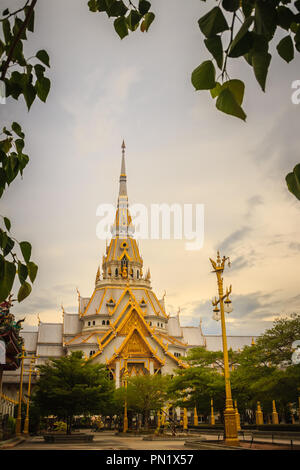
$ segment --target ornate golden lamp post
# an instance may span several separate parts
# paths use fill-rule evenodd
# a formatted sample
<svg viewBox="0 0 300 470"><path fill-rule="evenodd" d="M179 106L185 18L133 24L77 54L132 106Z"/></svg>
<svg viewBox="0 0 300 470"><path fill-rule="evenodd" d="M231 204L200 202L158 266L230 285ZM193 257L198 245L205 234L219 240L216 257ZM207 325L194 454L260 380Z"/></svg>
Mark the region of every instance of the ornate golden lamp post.
<svg viewBox="0 0 300 470"><path fill-rule="evenodd" d="M198 426L198 418L197 409L195 405L194 410L194 426Z"/></svg>
<svg viewBox="0 0 300 470"><path fill-rule="evenodd" d="M128 425L127 408L127 388L128 376L127 359L125 362L125 367L123 376L124 378L124 382L126 394L125 394L124 413L124 419L123 428L123 432L126 433L128 429Z"/></svg>
<svg viewBox="0 0 300 470"><path fill-rule="evenodd" d="M26 416L24 426L24 434L27 435L29 434L29 406L30 402L31 386L31 379L33 370L33 366L35 361L37 357L33 356L32 357L30 364L29 373L28 390L27 395L28 395L26 409Z"/></svg>
<svg viewBox="0 0 300 470"><path fill-rule="evenodd" d="M19 436L21 435L21 417L22 397L23 378L24 364L24 359L26 356L25 348L23 344L22 349L22 355L20 356L21 360L20 382L19 389L18 411L16 422L16 435Z"/></svg>
<svg viewBox="0 0 300 470"><path fill-rule="evenodd" d="M188 423L187 408L184 408L183 419L183 430L187 430L188 428Z"/></svg>
<svg viewBox="0 0 300 470"><path fill-rule="evenodd" d="M224 415L225 433L225 443L228 445L239 445L239 442L237 429L235 413L233 406L230 381L229 363L228 356L227 343L225 319L225 312L229 314L232 310L231 303L229 296L231 294L232 288L226 289L225 295L223 292L223 280L222 276L225 266L227 260L230 267L229 258L224 256L221 258L218 250L216 261L210 259L212 265L217 277L219 299L215 298L212 302L214 314L213 318L218 321L221 320L224 363L224 368L225 388L226 398ZM225 301L225 307L224 304L224 299Z"/></svg>
<svg viewBox="0 0 300 470"><path fill-rule="evenodd" d="M214 412L213 403L213 399L211 399L211 425L215 425L215 419Z"/></svg>

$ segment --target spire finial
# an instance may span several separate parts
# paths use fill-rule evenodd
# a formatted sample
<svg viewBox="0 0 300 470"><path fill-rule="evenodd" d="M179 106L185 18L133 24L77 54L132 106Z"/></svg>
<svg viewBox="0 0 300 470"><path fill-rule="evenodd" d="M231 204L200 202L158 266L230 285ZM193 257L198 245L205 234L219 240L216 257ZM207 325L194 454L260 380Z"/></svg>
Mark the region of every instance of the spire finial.
<svg viewBox="0 0 300 470"><path fill-rule="evenodd" d="M123 140L121 148L122 148L122 160L121 165L120 184L120 190L119 195L126 195L127 197L126 181L126 177L125 158L125 145L124 140Z"/></svg>

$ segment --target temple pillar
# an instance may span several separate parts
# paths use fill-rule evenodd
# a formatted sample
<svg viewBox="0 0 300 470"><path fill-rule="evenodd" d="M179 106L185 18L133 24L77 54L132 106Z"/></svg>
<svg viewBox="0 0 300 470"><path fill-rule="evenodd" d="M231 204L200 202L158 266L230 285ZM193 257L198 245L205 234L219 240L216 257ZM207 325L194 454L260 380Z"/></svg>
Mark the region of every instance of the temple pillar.
<svg viewBox="0 0 300 470"><path fill-rule="evenodd" d="M153 375L154 373L154 361L152 360L150 360L149 369L150 375Z"/></svg>

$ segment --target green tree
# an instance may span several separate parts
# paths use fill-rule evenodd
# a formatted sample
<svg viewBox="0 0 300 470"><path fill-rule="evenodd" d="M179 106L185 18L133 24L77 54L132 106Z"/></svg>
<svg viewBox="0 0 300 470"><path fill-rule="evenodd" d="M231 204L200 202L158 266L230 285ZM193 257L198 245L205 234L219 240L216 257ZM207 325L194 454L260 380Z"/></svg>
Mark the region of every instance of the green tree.
<svg viewBox="0 0 300 470"><path fill-rule="evenodd" d="M214 408L222 413L225 401L225 387L224 376L214 368L202 365L195 365L187 369L178 369L176 374L170 382L168 389L168 394L174 406L178 406L182 408L192 409L196 407L198 412L207 416L210 412L210 405L212 397L214 401Z"/></svg>
<svg viewBox="0 0 300 470"><path fill-rule="evenodd" d="M257 352L260 356L260 359L265 362L269 362L272 364L280 364L284 363L289 366L292 362L292 355L293 351L292 347L292 343L300 338L300 314L293 314L283 318L279 318L275 320L273 326L262 334L258 339L256 343L256 348Z"/></svg>
<svg viewBox="0 0 300 470"><path fill-rule="evenodd" d="M47 364L39 366L40 372L40 378L34 390L33 402L39 409L42 416L55 415L57 418L65 420L67 424L67 433L71 434L72 420L75 415L98 414L106 414L106 410L110 405L114 390L114 382L109 379L109 374L104 365L100 364L92 364L90 360L83 359L83 353L81 351L73 353L69 356L49 361Z"/></svg>
<svg viewBox="0 0 300 470"><path fill-rule="evenodd" d="M124 386L120 389L119 398L123 407L126 396L128 409L134 412L143 414L146 430L149 426L150 411L159 411L165 404L167 400L167 386L170 379L170 376L154 375L147 375L143 376L139 376L133 377L128 380L127 391Z"/></svg>
<svg viewBox="0 0 300 470"><path fill-rule="evenodd" d="M272 412L272 400L275 399L278 404L282 416L288 413L290 403L296 403L299 392L300 380L300 366L296 364L292 364L293 342L300 337L300 315L294 314L284 318L278 319L274 321L273 327L265 331L257 340L254 346L245 346L239 357L239 365L231 374L232 391L234 395L238 400L242 410L251 409L255 409L257 401L261 401L265 411Z"/></svg>

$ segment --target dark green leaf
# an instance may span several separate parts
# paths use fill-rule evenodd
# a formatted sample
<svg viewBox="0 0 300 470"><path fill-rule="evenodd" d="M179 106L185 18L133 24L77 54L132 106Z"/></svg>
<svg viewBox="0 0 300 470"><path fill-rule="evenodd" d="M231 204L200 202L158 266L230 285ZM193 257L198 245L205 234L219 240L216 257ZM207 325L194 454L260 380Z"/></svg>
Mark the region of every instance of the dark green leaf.
<svg viewBox="0 0 300 470"><path fill-rule="evenodd" d="M8 19L6 19L2 22L2 26L4 37L5 42L8 43L11 41L12 37L10 26L10 23Z"/></svg>
<svg viewBox="0 0 300 470"><path fill-rule="evenodd" d="M277 24L283 28L284 29L289 30L292 22L294 21L294 13L288 8L284 6L279 6L277 9L277 16L278 16L277 20Z"/></svg>
<svg viewBox="0 0 300 470"><path fill-rule="evenodd" d="M50 81L48 78L44 77L40 77L36 82L35 87L37 92L37 96L41 99L41 101L45 102L47 98L50 88Z"/></svg>
<svg viewBox="0 0 300 470"><path fill-rule="evenodd" d="M16 139L15 142L15 146L16 144L17 151L19 154L23 152L22 151L24 147L24 140L22 139Z"/></svg>
<svg viewBox="0 0 300 470"><path fill-rule="evenodd" d="M13 29L13 35L16 36L21 28L23 27L23 22L20 18L16 17L15 19L15 23ZM22 31L20 39L27 39L26 34L26 27L25 30Z"/></svg>
<svg viewBox="0 0 300 470"><path fill-rule="evenodd" d="M35 88L31 83L27 83L23 90L23 94L27 105L28 109L29 110L36 96L36 92Z"/></svg>
<svg viewBox="0 0 300 470"><path fill-rule="evenodd" d="M211 37L217 35L217 34L229 29L227 22L220 7L215 7L205 15L199 19L198 24L203 34L207 37Z"/></svg>
<svg viewBox="0 0 300 470"><path fill-rule="evenodd" d="M26 298L30 294L32 289L30 284L28 282L24 282L20 287L19 291L18 292L18 302L20 302Z"/></svg>
<svg viewBox="0 0 300 470"><path fill-rule="evenodd" d="M218 35L211 37L204 40L206 46L209 51L212 55L216 61L219 68L221 69L223 64L223 49L221 37Z"/></svg>
<svg viewBox="0 0 300 470"><path fill-rule="evenodd" d="M36 76L38 79L44 76L44 73L46 69L45 68L45 67L40 64L36 64L34 67Z"/></svg>
<svg viewBox="0 0 300 470"><path fill-rule="evenodd" d="M10 220L6 217L4 217L4 222L7 230L10 231L11 225L11 224Z"/></svg>
<svg viewBox="0 0 300 470"><path fill-rule="evenodd" d="M244 22L240 29L233 40L230 47L229 54L230 57L239 57L249 52L253 44L253 37L252 32L249 32L249 29L253 22L254 18L255 17L249 16Z"/></svg>
<svg viewBox="0 0 300 470"><path fill-rule="evenodd" d="M265 36L268 40L272 39L276 30L277 24L277 13L275 5L273 0L266 0L264 1L257 1L255 11L255 20L256 32Z"/></svg>
<svg viewBox="0 0 300 470"><path fill-rule="evenodd" d="M23 284L25 281L28 275L28 271L27 266L23 264L20 262L18 262L18 276L21 284Z"/></svg>
<svg viewBox="0 0 300 470"><path fill-rule="evenodd" d="M2 275L0 285L0 302L2 302L7 299L7 298L11 292L11 291L15 277L16 271L16 267L14 263L3 259L3 257L1 257L1 266L2 264L1 273Z"/></svg>
<svg viewBox="0 0 300 470"><path fill-rule="evenodd" d="M124 1L116 1L108 8L107 9L107 15L110 17L117 17L125 15L128 10L128 9L124 3L122 2Z"/></svg>
<svg viewBox="0 0 300 470"><path fill-rule="evenodd" d="M289 190L296 198L300 200L300 164L299 164L297 165L296 165L293 171L286 176L286 182Z"/></svg>
<svg viewBox="0 0 300 470"><path fill-rule="evenodd" d="M240 0L223 0L222 3L223 8L227 11L232 12L237 11L240 6Z"/></svg>
<svg viewBox="0 0 300 470"><path fill-rule="evenodd" d="M32 32L34 31L34 22L35 12L33 8L27 27L27 29ZM30 6L26 6L28 7L25 7L25 12L27 15L28 9L29 11Z"/></svg>
<svg viewBox="0 0 300 470"><path fill-rule="evenodd" d="M192 72L191 81L196 90L206 90L215 88L216 84L215 77L216 73L214 65L212 61L208 60L205 61Z"/></svg>
<svg viewBox="0 0 300 470"><path fill-rule="evenodd" d="M141 15L145 15L149 10L151 6L151 3L149 1L145 0L140 0L138 8Z"/></svg>
<svg viewBox="0 0 300 470"><path fill-rule="evenodd" d="M122 17L117 18L114 22L114 27L117 33L121 39L128 35L128 26L125 17L122 16Z"/></svg>
<svg viewBox="0 0 300 470"><path fill-rule="evenodd" d="M2 40L0 38L0 57L1 57L5 50L5 46Z"/></svg>
<svg viewBox="0 0 300 470"><path fill-rule="evenodd" d="M93 12L99 11L98 10L97 0L89 0L88 2L89 10Z"/></svg>
<svg viewBox="0 0 300 470"><path fill-rule="evenodd" d="M28 263L30 259L31 253L32 248L30 243L25 241L21 241L23 242L20 242L20 248L24 259L26 263Z"/></svg>
<svg viewBox="0 0 300 470"><path fill-rule="evenodd" d="M129 14L126 19L128 26L131 31L134 31L137 27L141 18L142 18L141 14L139 13L135 10L131 10Z"/></svg>
<svg viewBox="0 0 300 470"><path fill-rule="evenodd" d="M210 92L213 99L217 97L221 91L222 89L222 87L219 82L217 82L215 88L211 89Z"/></svg>
<svg viewBox="0 0 300 470"><path fill-rule="evenodd" d="M49 61L49 57L48 53L44 50L39 50L36 55L37 58L43 63L47 66L50 67Z"/></svg>
<svg viewBox="0 0 300 470"><path fill-rule="evenodd" d="M15 243L14 242L10 237L8 237L6 233L4 233L2 249L3 249L3 255L6 256L10 253L13 248Z"/></svg>
<svg viewBox="0 0 300 470"><path fill-rule="evenodd" d="M104 0L97 0L98 10L100 12L106 11L108 7L106 1Z"/></svg>
<svg viewBox="0 0 300 470"><path fill-rule="evenodd" d="M19 137L24 138L25 136L25 135L22 131L22 129L20 125L16 122L13 122L12 124L12 128L13 130Z"/></svg>
<svg viewBox="0 0 300 470"><path fill-rule="evenodd" d="M38 267L35 263L30 261L27 265L29 277L32 283L34 282L37 274L38 268Z"/></svg>
<svg viewBox="0 0 300 470"><path fill-rule="evenodd" d="M230 90L234 96L237 103L240 105L242 104L244 96L245 87L244 83L241 80L233 79L226 82L222 85L222 90L226 89L226 88Z"/></svg>
<svg viewBox="0 0 300 470"><path fill-rule="evenodd" d="M237 102L234 95L230 90L229 88L226 88L222 90L217 99L216 106L219 110L227 114L232 115L241 119L245 121L246 119L246 115L241 107Z"/></svg>
<svg viewBox="0 0 300 470"><path fill-rule="evenodd" d="M289 63L290 61L294 59L294 47L293 43L292 38L288 35L280 41L277 47L278 54L287 62Z"/></svg>
<svg viewBox="0 0 300 470"><path fill-rule="evenodd" d="M144 15L144 19L141 25L141 31L144 32L146 31L147 32L151 24L154 20L155 18L155 14L151 12L149 12Z"/></svg>
<svg viewBox="0 0 300 470"><path fill-rule="evenodd" d="M267 54L258 52L254 52L252 56L252 64L256 78L261 87L263 91L265 91L266 77L267 79L268 70L271 60L272 56L268 52Z"/></svg>

